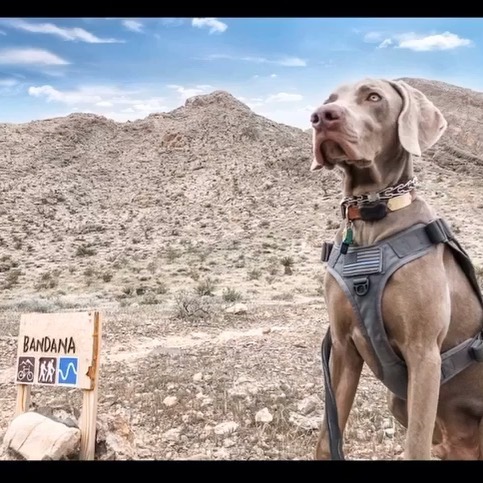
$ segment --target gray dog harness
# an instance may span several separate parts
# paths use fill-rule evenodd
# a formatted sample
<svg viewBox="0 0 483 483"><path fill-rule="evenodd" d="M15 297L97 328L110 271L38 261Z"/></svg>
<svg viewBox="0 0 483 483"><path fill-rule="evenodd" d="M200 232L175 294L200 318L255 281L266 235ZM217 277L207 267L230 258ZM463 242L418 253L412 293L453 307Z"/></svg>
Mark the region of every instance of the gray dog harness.
<svg viewBox="0 0 483 483"><path fill-rule="evenodd" d="M378 362L378 377L388 389L400 398L407 399L408 376L405 362L395 353L388 340L384 326L381 306L384 289L391 275L404 265L429 253L435 244L444 243L450 246L456 259L468 278L482 306L483 300L470 258L455 238L444 219L439 218L427 224L417 224L401 232L372 245L359 247L350 245L344 254L340 246L332 243L324 243L321 260L328 263L328 271L337 281L347 296L351 303L365 337L372 348ZM483 362L483 333L480 332L473 337L442 353L441 385L448 381L474 362ZM326 389L326 412L331 445L332 456L342 455L341 437L337 422L335 400L330 381L329 360L331 344L330 332L328 330L322 346L322 356Z"/></svg>
<svg viewBox="0 0 483 483"><path fill-rule="evenodd" d="M350 246L346 254L341 254L339 246L334 246L330 253L325 252L323 259L328 262L328 270L338 282L348 297L357 316L364 334L373 349L379 364L379 378L392 392L402 399L406 399L407 391L407 371L406 364L394 351L390 345L384 327L381 308L383 292L387 282L391 275L402 266L427 254L436 243L453 243L449 245L461 256L468 256L457 243L444 219L438 219L428 224L417 224L393 236L373 245L360 247ZM483 345L482 334L478 333L475 337L469 339L442 354L441 383L445 383L483 355ZM480 292L475 278L473 286L481 301Z"/></svg>

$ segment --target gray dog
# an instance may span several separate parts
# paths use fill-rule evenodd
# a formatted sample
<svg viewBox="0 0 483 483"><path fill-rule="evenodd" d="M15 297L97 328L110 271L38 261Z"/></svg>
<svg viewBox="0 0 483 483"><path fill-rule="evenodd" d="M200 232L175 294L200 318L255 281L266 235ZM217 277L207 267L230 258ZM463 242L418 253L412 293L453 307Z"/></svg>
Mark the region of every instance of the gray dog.
<svg viewBox="0 0 483 483"><path fill-rule="evenodd" d="M433 443L435 455L443 459L482 459L483 373L483 344L481 338L483 319L483 305L471 263L447 225L415 190L412 155L418 156L437 142L448 125L440 111L418 90L401 81L366 79L357 83L340 87L312 115L314 159L311 170L340 168L343 174L342 223L333 243L326 246L325 259L328 263L325 291L330 327L330 374L334 404L338 413L336 420L342 435L351 409L364 361L389 390L390 408L397 420L407 428L405 459L430 459ZM334 456L330 444L327 408L316 450L316 459L327 459Z"/></svg>

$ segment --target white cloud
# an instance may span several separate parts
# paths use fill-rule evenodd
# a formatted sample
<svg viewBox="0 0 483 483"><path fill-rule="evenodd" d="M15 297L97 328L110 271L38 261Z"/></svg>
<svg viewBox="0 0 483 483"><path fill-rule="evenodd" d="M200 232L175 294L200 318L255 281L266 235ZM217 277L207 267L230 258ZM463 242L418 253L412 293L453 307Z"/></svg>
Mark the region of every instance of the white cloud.
<svg viewBox="0 0 483 483"><path fill-rule="evenodd" d="M139 21L130 19L127 19L122 21L123 26L127 29L131 31L139 33L143 31L143 23Z"/></svg>
<svg viewBox="0 0 483 483"><path fill-rule="evenodd" d="M382 32L374 31L370 32L367 32L363 37L363 41L367 43L377 43L382 41L384 36Z"/></svg>
<svg viewBox="0 0 483 483"><path fill-rule="evenodd" d="M54 35L68 41L79 41L96 44L101 43L121 43L125 41L109 38L100 38L84 29L75 27L73 28L63 28L51 23L31 23L20 19L4 20L3 24L19 30L22 30L34 33L47 34Z"/></svg>
<svg viewBox="0 0 483 483"><path fill-rule="evenodd" d="M388 38L386 38L379 44L377 48L379 49L383 48L387 48L389 46L393 44L393 43L392 39Z"/></svg>
<svg viewBox="0 0 483 483"><path fill-rule="evenodd" d="M178 85L174 85L172 84L167 86L168 88L173 89L179 94L181 99L184 101L189 98L198 95L207 93L208 90L212 89L212 86L208 85L198 85L192 88L188 88Z"/></svg>
<svg viewBox="0 0 483 483"><path fill-rule="evenodd" d="M217 33L223 33L229 27L224 23L215 18L192 18L192 26L199 28L208 28L210 34Z"/></svg>
<svg viewBox="0 0 483 483"><path fill-rule="evenodd" d="M445 32L441 34L435 34L422 37L402 39L397 47L409 49L416 51L448 50L460 47L472 45L472 41L468 39L462 38L456 34L449 32Z"/></svg>
<svg viewBox="0 0 483 483"><path fill-rule="evenodd" d="M10 78L3 78L5 79L0 79L0 87L4 88L7 87L12 87L16 86L19 82L18 80Z"/></svg>
<svg viewBox="0 0 483 483"><path fill-rule="evenodd" d="M290 67L304 67L307 65L306 61L297 57L286 57L276 62L280 65Z"/></svg>
<svg viewBox="0 0 483 483"><path fill-rule="evenodd" d="M363 37L364 42L373 43L378 43L377 49L391 47L409 49L415 51L423 51L448 50L460 47L472 45L472 41L468 39L462 38L455 34L447 31L440 34L435 33L428 35L417 34L413 32L409 32L397 34L390 34L382 32L368 32Z"/></svg>
<svg viewBox="0 0 483 483"><path fill-rule="evenodd" d="M278 76L277 74L263 75L256 74L252 76L251 79L273 79L278 78Z"/></svg>
<svg viewBox="0 0 483 483"><path fill-rule="evenodd" d="M168 27L176 27L180 26L185 23L184 22L185 19L181 18L162 18L160 19L163 26Z"/></svg>
<svg viewBox="0 0 483 483"><path fill-rule="evenodd" d="M290 126L294 126L305 130L311 128L310 117L310 113L313 112L313 108L308 110L307 107L297 109L293 109L293 107L287 108L279 108L277 104L277 108L271 109L268 106L256 109L256 113L280 123L283 123Z"/></svg>
<svg viewBox="0 0 483 483"><path fill-rule="evenodd" d="M49 85L37 86L32 86L28 88L28 94L34 97L44 98L49 102L58 102L70 105L79 104L92 104L101 107L114 104L134 104L143 102L137 99L133 99L129 96L139 93L136 91L128 91L109 86L82 86L75 90L69 90L61 91Z"/></svg>
<svg viewBox="0 0 483 483"><path fill-rule="evenodd" d="M212 54L201 60L207 60L211 61L216 60L232 60L243 61L261 64L272 64L284 66L289 67L303 67L307 66L307 62L303 59L296 57L284 57L276 59L269 59L264 57L252 56L234 56L226 54Z"/></svg>
<svg viewBox="0 0 483 483"><path fill-rule="evenodd" d="M46 50L33 48L13 48L11 49L6 49L0 50L0 64L13 64L22 65L26 64L43 65L67 65L69 62L56 55Z"/></svg>
<svg viewBox="0 0 483 483"><path fill-rule="evenodd" d="M266 102L297 102L302 100L303 96L299 94L281 92L267 97Z"/></svg>
<svg viewBox="0 0 483 483"><path fill-rule="evenodd" d="M97 101L95 105L101 107L112 107L113 105L113 103L109 101L99 101L98 103Z"/></svg>
<svg viewBox="0 0 483 483"><path fill-rule="evenodd" d="M44 98L49 102L53 101L67 104L88 103L98 103L102 101L102 96L91 93L79 91L68 91L62 92L49 85L37 86L39 87L33 86L29 87L28 92L29 95L35 97Z"/></svg>
<svg viewBox="0 0 483 483"><path fill-rule="evenodd" d="M105 116L114 120L123 122L129 120L141 119L153 113L168 111L164 98L154 96L144 95L138 90L127 91L111 86L82 86L74 90L60 90L49 85L29 87L28 92L30 96L45 100L46 102L62 104L69 106L70 112L77 111L92 113Z"/></svg>

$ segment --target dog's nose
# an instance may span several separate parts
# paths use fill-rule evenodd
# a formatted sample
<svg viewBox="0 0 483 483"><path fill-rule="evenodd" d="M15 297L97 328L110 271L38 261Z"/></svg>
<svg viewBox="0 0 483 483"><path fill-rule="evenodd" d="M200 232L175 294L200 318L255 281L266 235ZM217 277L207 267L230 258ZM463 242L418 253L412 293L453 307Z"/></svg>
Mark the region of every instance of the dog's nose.
<svg viewBox="0 0 483 483"><path fill-rule="evenodd" d="M311 116L310 120L313 128L318 129L323 126L330 127L339 121L342 117L343 112L341 107L336 105L324 105L315 111Z"/></svg>

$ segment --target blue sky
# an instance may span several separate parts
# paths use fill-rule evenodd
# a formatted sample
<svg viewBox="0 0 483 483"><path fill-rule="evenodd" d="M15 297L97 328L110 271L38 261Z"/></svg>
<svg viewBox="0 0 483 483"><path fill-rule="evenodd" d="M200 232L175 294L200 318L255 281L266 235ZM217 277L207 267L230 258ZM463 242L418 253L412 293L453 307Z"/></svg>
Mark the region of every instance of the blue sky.
<svg viewBox="0 0 483 483"><path fill-rule="evenodd" d="M0 18L0 122L20 122L66 115L72 112L92 112L120 121L140 119L154 112L168 111L180 106L188 97L221 89L226 90L247 104L256 112L276 121L308 129L310 112L339 84L370 76L389 78L418 77L440 80L483 92L483 19L471 18L145 18Z"/></svg>

